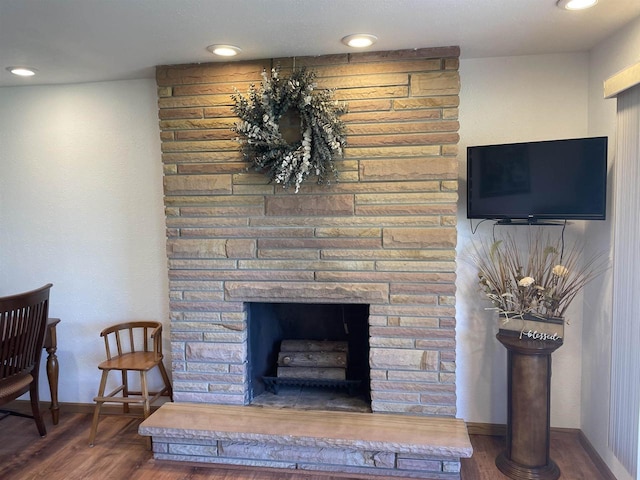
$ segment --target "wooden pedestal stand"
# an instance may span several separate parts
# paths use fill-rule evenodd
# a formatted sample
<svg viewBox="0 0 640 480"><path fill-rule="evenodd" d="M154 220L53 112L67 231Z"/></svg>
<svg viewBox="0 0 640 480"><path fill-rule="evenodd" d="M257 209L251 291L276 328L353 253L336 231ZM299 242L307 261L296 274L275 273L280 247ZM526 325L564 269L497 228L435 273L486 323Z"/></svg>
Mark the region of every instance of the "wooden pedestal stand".
<svg viewBox="0 0 640 480"><path fill-rule="evenodd" d="M501 472L512 479L533 480L554 480L560 477L560 470L550 457L550 400L551 354L562 345L562 340L535 340L524 338L520 339L518 333L500 330L496 337L508 349L508 408L506 450L497 457L495 463Z"/></svg>

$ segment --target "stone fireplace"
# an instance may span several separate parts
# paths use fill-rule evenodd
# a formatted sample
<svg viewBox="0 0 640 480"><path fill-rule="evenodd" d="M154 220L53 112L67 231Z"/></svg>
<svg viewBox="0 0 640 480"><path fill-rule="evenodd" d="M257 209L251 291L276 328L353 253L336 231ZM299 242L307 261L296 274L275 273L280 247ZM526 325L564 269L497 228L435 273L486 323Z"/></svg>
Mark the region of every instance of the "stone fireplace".
<svg viewBox="0 0 640 480"><path fill-rule="evenodd" d="M158 67L157 74L162 142L170 288L172 371L175 401L247 406L261 387L252 376L249 321L254 304L366 305L366 380L371 412L455 417L455 269L459 83L457 46L400 51L334 55L320 57ZM348 143L344 159L337 162L339 182L329 185L304 184L298 194L269 183L262 173L247 170L230 127L237 121L231 110L234 87L242 92L278 63L284 76L291 67L304 65L316 71L318 87L335 89L336 98L348 103L348 113L344 115Z"/></svg>

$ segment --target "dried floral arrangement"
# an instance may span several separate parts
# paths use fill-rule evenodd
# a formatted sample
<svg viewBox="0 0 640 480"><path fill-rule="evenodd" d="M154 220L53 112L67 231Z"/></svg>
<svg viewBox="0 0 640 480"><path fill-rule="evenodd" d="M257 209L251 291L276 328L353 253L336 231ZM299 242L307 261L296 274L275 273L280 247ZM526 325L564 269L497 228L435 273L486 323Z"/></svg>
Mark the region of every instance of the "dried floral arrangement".
<svg viewBox="0 0 640 480"><path fill-rule="evenodd" d="M337 171L334 165L334 157L342 157L346 143L344 123L338 117L347 111L347 105L333 99L334 90L316 89L314 72L303 67L293 70L289 77L282 77L279 66L272 69L270 75L265 71L259 88L251 84L246 98L236 90L232 98L235 104L232 111L242 120L231 129L240 135L241 149L244 158L258 170L268 175L271 181L280 184L285 188L294 186L297 194L302 182L310 175L316 175L318 183L329 183L332 177L337 179ZM291 144L282 135L280 120L290 109L298 112L300 120L300 138Z"/></svg>
<svg viewBox="0 0 640 480"><path fill-rule="evenodd" d="M471 259L477 267L480 288L491 301L503 320L507 321L512 318L522 318L528 314L541 318L563 318L570 304L587 283L606 270L607 262L602 253L585 258L583 244L576 242L569 246L565 245L562 237L555 240L539 232L528 236L526 248L511 235L507 235L500 239L474 245L475 249Z"/></svg>

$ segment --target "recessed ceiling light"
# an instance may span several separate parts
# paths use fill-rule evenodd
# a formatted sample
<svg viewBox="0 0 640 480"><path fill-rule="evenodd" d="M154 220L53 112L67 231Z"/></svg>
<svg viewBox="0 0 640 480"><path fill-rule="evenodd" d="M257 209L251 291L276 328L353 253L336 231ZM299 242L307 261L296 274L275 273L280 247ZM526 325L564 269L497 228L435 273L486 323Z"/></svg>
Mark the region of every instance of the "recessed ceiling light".
<svg viewBox="0 0 640 480"><path fill-rule="evenodd" d="M567 10L579 10L586 9L592 7L598 3L598 0L558 0L556 3L558 7Z"/></svg>
<svg viewBox="0 0 640 480"><path fill-rule="evenodd" d="M367 47L373 45L377 41L377 37L375 35L367 34L352 34L342 38L341 41L345 45L356 48L362 48Z"/></svg>
<svg viewBox="0 0 640 480"><path fill-rule="evenodd" d="M240 48L232 45L220 44L215 44L207 47L207 50L216 55L221 56L229 57L234 56L241 52Z"/></svg>
<svg viewBox="0 0 640 480"><path fill-rule="evenodd" d="M35 75L36 69L29 67L23 67L13 66L11 67L7 67L6 69L13 74L19 76L25 77L29 77Z"/></svg>

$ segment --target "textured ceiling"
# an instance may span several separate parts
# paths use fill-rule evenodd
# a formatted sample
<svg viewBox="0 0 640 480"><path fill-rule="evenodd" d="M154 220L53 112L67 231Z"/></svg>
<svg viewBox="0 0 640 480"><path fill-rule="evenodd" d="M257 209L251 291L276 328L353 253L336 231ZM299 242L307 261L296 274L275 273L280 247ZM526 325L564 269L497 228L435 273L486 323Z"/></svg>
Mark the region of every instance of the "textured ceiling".
<svg viewBox="0 0 640 480"><path fill-rule="evenodd" d="M464 58L586 51L640 14L640 0L602 0L592 9L580 12L558 10L554 0L179 0L0 0L0 86L70 83L152 77L155 65L219 61L206 50L206 46L215 43L232 43L244 49L237 60L330 54L352 51L340 43L340 38L351 33L365 32L376 34L380 40L369 50L393 50L440 46L459 45ZM11 65L28 65L38 69L38 76L27 79L17 78L5 70Z"/></svg>

